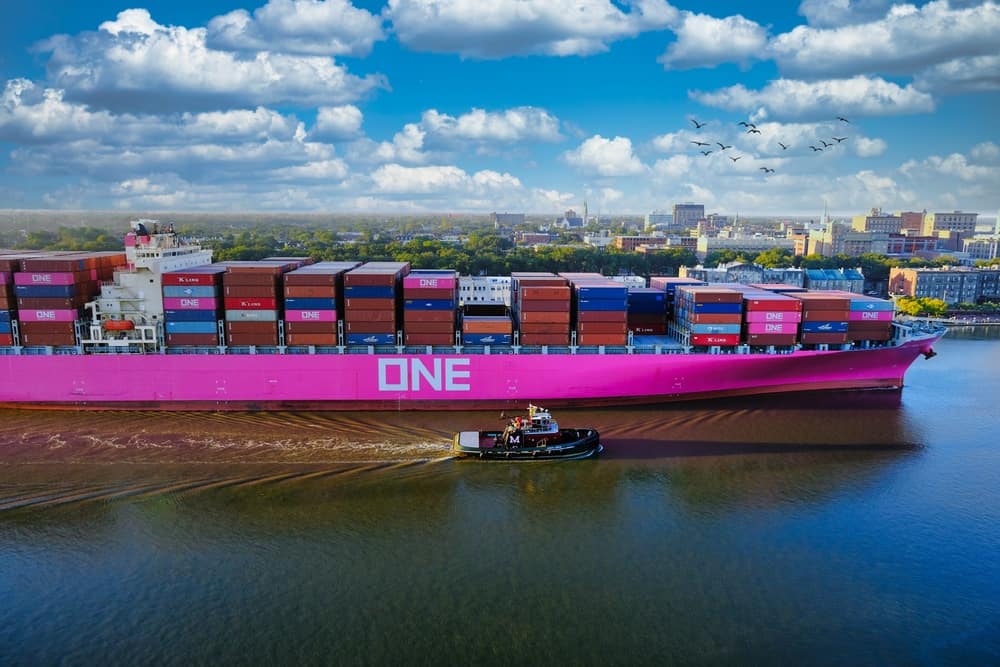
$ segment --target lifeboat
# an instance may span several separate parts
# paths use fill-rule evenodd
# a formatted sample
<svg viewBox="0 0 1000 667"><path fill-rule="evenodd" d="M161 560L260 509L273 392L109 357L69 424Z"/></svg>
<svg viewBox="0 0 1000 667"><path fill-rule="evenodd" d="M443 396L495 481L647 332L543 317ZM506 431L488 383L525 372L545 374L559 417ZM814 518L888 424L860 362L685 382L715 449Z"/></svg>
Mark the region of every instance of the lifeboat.
<svg viewBox="0 0 1000 667"><path fill-rule="evenodd" d="M131 320L105 320L102 325L105 331L129 331L134 330L135 326Z"/></svg>

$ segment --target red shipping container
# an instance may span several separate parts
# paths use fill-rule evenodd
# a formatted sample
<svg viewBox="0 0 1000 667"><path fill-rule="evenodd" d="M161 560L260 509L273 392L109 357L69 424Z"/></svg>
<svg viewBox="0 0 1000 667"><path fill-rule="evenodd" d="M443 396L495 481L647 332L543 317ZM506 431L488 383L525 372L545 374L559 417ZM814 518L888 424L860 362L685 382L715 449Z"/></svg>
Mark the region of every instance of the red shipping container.
<svg viewBox="0 0 1000 667"><path fill-rule="evenodd" d="M665 314L637 313L629 313L626 320L629 324L635 323L638 324L661 324L666 322L667 318ZM604 321L602 320L586 320L579 316L585 313L578 313L578 321L582 322L587 321Z"/></svg>
<svg viewBox="0 0 1000 667"><path fill-rule="evenodd" d="M738 313L728 314L704 313L695 313L689 312L684 319L685 322L696 324L742 324L742 315Z"/></svg>
<svg viewBox="0 0 1000 667"><path fill-rule="evenodd" d="M273 310L278 308L278 300L274 298L262 297L258 298L248 297L228 297L224 299L224 307L228 310Z"/></svg>
<svg viewBox="0 0 1000 667"><path fill-rule="evenodd" d="M520 345L550 345L565 346L569 345L569 334L551 334L529 333L520 335Z"/></svg>
<svg viewBox="0 0 1000 667"><path fill-rule="evenodd" d="M540 311L531 311L529 312L520 312L518 318L521 323L561 323L568 326L570 319L570 314L568 311L564 312Z"/></svg>
<svg viewBox="0 0 1000 667"><path fill-rule="evenodd" d="M455 331L455 326L449 322L414 322L404 321L403 330L409 333L442 333Z"/></svg>
<svg viewBox="0 0 1000 667"><path fill-rule="evenodd" d="M577 337L577 345L623 345L627 344L627 334L607 333L580 333Z"/></svg>
<svg viewBox="0 0 1000 667"><path fill-rule="evenodd" d="M4 295L0 295L0 310L16 310L17 306L17 299ZM70 304L63 307L72 307Z"/></svg>
<svg viewBox="0 0 1000 667"><path fill-rule="evenodd" d="M223 279L224 286L252 286L271 287L276 289L281 285L280 276L264 273L225 273Z"/></svg>
<svg viewBox="0 0 1000 667"><path fill-rule="evenodd" d="M579 334L587 333L592 334L620 334L624 335L627 331L627 326L625 322L578 322L577 329Z"/></svg>
<svg viewBox="0 0 1000 667"><path fill-rule="evenodd" d="M272 335L268 334L227 334L226 338L229 346L276 346L278 342L277 334Z"/></svg>
<svg viewBox="0 0 1000 667"><path fill-rule="evenodd" d="M785 334L746 334L745 339L747 344L755 346L794 346L797 342L797 336Z"/></svg>
<svg viewBox="0 0 1000 667"><path fill-rule="evenodd" d="M217 346L219 342L217 334L201 333L176 334L172 333L166 335L166 343L170 346Z"/></svg>
<svg viewBox="0 0 1000 667"><path fill-rule="evenodd" d="M628 320L630 316L627 311L577 311L577 322L623 322ZM666 315L658 314L649 314L643 313L638 315L649 316L663 320Z"/></svg>
<svg viewBox="0 0 1000 667"><path fill-rule="evenodd" d="M354 309L365 310L378 310L394 312L396 308L396 300L392 298L373 298L351 297L344 300L346 310Z"/></svg>
<svg viewBox="0 0 1000 667"><path fill-rule="evenodd" d="M404 340L406 345L455 345L455 339L454 332L450 333L408 333L404 334Z"/></svg>
<svg viewBox="0 0 1000 667"><path fill-rule="evenodd" d="M796 312L802 310L803 302L790 296L786 298L782 298L769 296L765 297L755 297L744 297L744 309L747 311L771 311Z"/></svg>
<svg viewBox="0 0 1000 667"><path fill-rule="evenodd" d="M58 334L73 335L75 331L75 326L73 322L20 322L20 330L23 332L28 332L36 334Z"/></svg>
<svg viewBox="0 0 1000 667"><path fill-rule="evenodd" d="M403 288L403 300L415 299L420 300L449 300L457 298L457 290L448 288Z"/></svg>
<svg viewBox="0 0 1000 667"><path fill-rule="evenodd" d="M252 321L226 321L226 332L233 334L250 334L254 335L263 334L277 334L277 322L270 321L266 322Z"/></svg>
<svg viewBox="0 0 1000 667"><path fill-rule="evenodd" d="M383 310L371 310L353 309L344 311L343 319L348 322L382 322L395 323L396 319L395 312L391 310L387 311Z"/></svg>
<svg viewBox="0 0 1000 667"><path fill-rule="evenodd" d="M285 321L285 332L293 333L312 334L337 332L337 322L296 321Z"/></svg>
<svg viewBox="0 0 1000 667"><path fill-rule="evenodd" d="M523 300L518 303L518 310L521 312L548 311L549 312L564 312L568 313L570 310L570 300L563 301L537 300Z"/></svg>
<svg viewBox="0 0 1000 667"><path fill-rule="evenodd" d="M13 346L14 343L13 334L0 334L0 347L8 347Z"/></svg>
<svg viewBox="0 0 1000 667"><path fill-rule="evenodd" d="M848 335L846 332L842 333L817 333L803 332L800 337L801 342L805 344L841 344L848 342Z"/></svg>
<svg viewBox="0 0 1000 667"><path fill-rule="evenodd" d="M56 334L34 333L27 332L22 329L21 338L22 345L27 346L76 346L76 341L75 336L71 334Z"/></svg>
<svg viewBox="0 0 1000 667"><path fill-rule="evenodd" d="M802 292L800 293L792 293L788 295L803 301L803 309L826 310L849 310L850 306L850 299L846 297L833 295L827 293L817 292Z"/></svg>
<svg viewBox="0 0 1000 667"><path fill-rule="evenodd" d="M569 329L568 324L552 323L520 323L519 330L523 333L556 334L568 333Z"/></svg>
<svg viewBox="0 0 1000 667"><path fill-rule="evenodd" d="M813 308L808 303L801 316L803 322L825 321L830 322L844 322L849 321L850 311L845 309L843 310L822 310Z"/></svg>
<svg viewBox="0 0 1000 667"><path fill-rule="evenodd" d="M17 309L44 309L48 308L61 309L70 309L79 308L83 302L81 297L65 298L21 297L16 300Z"/></svg>
<svg viewBox="0 0 1000 667"><path fill-rule="evenodd" d="M740 336L737 334L692 334L690 337L691 344L695 346L734 346L740 343Z"/></svg>
<svg viewBox="0 0 1000 667"><path fill-rule="evenodd" d="M291 284L285 283L284 290L284 294L285 298L335 298L337 294L337 288L333 285L311 285Z"/></svg>
<svg viewBox="0 0 1000 667"><path fill-rule="evenodd" d="M265 275L276 277L288 271L298 268L296 262L278 261L231 261L226 264L227 269L226 278L228 280L230 276L261 275Z"/></svg>
<svg viewBox="0 0 1000 667"><path fill-rule="evenodd" d="M345 324L345 333L395 333L396 327L394 322L357 322L347 321Z"/></svg>
<svg viewBox="0 0 1000 667"><path fill-rule="evenodd" d="M456 314L455 311L449 310L403 310L403 322L445 322L454 323Z"/></svg>
<svg viewBox="0 0 1000 667"><path fill-rule="evenodd" d="M224 296L228 298L277 298L281 293L277 285L240 286L242 285L232 286L227 283L223 289Z"/></svg>
<svg viewBox="0 0 1000 667"><path fill-rule="evenodd" d="M694 287L677 287L676 298L683 299L697 303L742 303L743 296L741 292L722 288Z"/></svg>
<svg viewBox="0 0 1000 667"><path fill-rule="evenodd" d="M513 327L510 318L498 318L494 320L464 318L462 325L462 330L467 333L484 333L507 334L512 333Z"/></svg>
<svg viewBox="0 0 1000 667"><path fill-rule="evenodd" d="M570 288L567 286L541 286L525 285L523 283L518 292L519 298L522 302L527 299L561 301L570 299Z"/></svg>
<svg viewBox="0 0 1000 667"><path fill-rule="evenodd" d="M327 346L338 346L337 333L290 333L286 335L286 343L289 345L304 345Z"/></svg>

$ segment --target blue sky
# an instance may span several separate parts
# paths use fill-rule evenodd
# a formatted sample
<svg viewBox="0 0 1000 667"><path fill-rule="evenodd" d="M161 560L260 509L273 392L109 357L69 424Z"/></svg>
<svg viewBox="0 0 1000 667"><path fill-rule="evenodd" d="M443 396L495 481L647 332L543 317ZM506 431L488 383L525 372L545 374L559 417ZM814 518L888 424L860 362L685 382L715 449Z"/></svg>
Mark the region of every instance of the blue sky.
<svg viewBox="0 0 1000 667"><path fill-rule="evenodd" d="M6 6L0 36L0 208L39 208L226 211L245 210L402 213L519 211L552 214L587 203L591 213L643 213L691 200L719 213L817 215L825 204L835 214L855 214L876 206L891 210L971 210L993 216L1000 205L1000 4L957 0L895 5L884 0L808 0L764 3L579 0L271 0L257 5L230 1L44 2Z"/></svg>

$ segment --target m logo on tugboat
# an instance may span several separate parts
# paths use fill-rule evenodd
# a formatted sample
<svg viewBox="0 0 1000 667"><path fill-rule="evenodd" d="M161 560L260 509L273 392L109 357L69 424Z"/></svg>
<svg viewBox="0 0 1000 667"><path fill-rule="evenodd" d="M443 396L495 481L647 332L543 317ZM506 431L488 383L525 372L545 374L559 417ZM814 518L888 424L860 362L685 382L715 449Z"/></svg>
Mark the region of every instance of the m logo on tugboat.
<svg viewBox="0 0 1000 667"><path fill-rule="evenodd" d="M471 386L467 381L470 376L469 366L472 360L466 358L435 358L429 361L430 368L422 358L406 358L378 359L378 391L420 391L427 388L436 391L471 391Z"/></svg>

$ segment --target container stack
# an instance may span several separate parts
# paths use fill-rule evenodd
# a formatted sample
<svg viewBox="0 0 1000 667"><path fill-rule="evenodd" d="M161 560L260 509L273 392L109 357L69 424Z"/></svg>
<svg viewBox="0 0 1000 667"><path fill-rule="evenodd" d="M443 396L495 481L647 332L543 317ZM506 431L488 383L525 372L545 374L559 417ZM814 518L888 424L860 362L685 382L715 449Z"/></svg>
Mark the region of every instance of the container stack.
<svg viewBox="0 0 1000 667"><path fill-rule="evenodd" d="M669 315L667 294L664 289L649 287L650 288L629 288L628 293L628 303L627 326L635 335L665 335L667 331L667 322Z"/></svg>
<svg viewBox="0 0 1000 667"><path fill-rule="evenodd" d="M691 346L739 346L742 326L743 292L725 288L698 286L677 286L676 291L674 319L680 332L688 334Z"/></svg>
<svg viewBox="0 0 1000 667"><path fill-rule="evenodd" d="M802 317L802 302L788 295L769 292L762 289L749 288L743 292L744 317L742 333L744 342L753 346L793 346L797 343L799 328Z"/></svg>
<svg viewBox="0 0 1000 667"><path fill-rule="evenodd" d="M227 267L223 264L213 264L187 268L162 274L165 340L168 346L219 346L218 321L223 319L223 278Z"/></svg>
<svg viewBox="0 0 1000 667"><path fill-rule="evenodd" d="M458 301L458 273L450 270L414 270L403 278L403 319L404 339L406 345L455 345L455 323Z"/></svg>
<svg viewBox="0 0 1000 667"><path fill-rule="evenodd" d="M703 286L707 283L696 279L684 277L658 276L651 276L649 282L649 287L661 290L666 294L666 306L668 320L672 317L676 310L675 299L676 301L676 288L683 286Z"/></svg>
<svg viewBox="0 0 1000 667"><path fill-rule="evenodd" d="M14 288L14 280L13 273L20 270L20 259L16 256L0 256L0 346L12 346L14 342L12 323L17 317L17 303Z"/></svg>
<svg viewBox="0 0 1000 667"><path fill-rule="evenodd" d="M815 291L789 294L802 302L802 319L799 339L802 344L845 344L848 340L848 329L850 318L850 298L843 294Z"/></svg>
<svg viewBox="0 0 1000 667"><path fill-rule="evenodd" d="M282 275L298 267L296 262L287 263L282 261L272 262L228 262L223 279L227 345L233 346L275 346L279 345L278 323L283 308L282 289Z"/></svg>
<svg viewBox="0 0 1000 667"><path fill-rule="evenodd" d="M97 254L68 253L46 257L29 258L21 260L21 271L14 272L15 294L18 300L18 319L20 323L21 343L26 346L73 346L77 344L75 323L80 318L83 305L93 299L99 292L101 259Z"/></svg>
<svg viewBox="0 0 1000 667"><path fill-rule="evenodd" d="M488 312L489 306L478 305L480 306L466 306L462 318L462 344L467 345L510 345L513 341L513 325L511 315L506 310L506 306L492 306L497 312Z"/></svg>
<svg viewBox="0 0 1000 667"><path fill-rule="evenodd" d="M521 345L548 345L567 346L570 340L570 288L566 279L551 273L537 272L520 272L512 274L512 305L519 332L519 341Z"/></svg>
<svg viewBox="0 0 1000 667"><path fill-rule="evenodd" d="M402 280L410 272L409 262L368 262L344 274L344 312L346 344L351 345L391 345L396 343L396 333L401 323L399 309Z"/></svg>
<svg viewBox="0 0 1000 667"><path fill-rule="evenodd" d="M320 262L313 264L306 264L283 275L284 312L286 343L293 346L338 346L337 328L338 314L342 308L344 273L359 266L359 262Z"/></svg>
<svg viewBox="0 0 1000 667"><path fill-rule="evenodd" d="M601 345L623 345L627 344L628 316L628 289L625 284L614 281L599 274L562 273L561 276L569 279L572 289L572 303L571 310L577 333L577 344L582 346Z"/></svg>
<svg viewBox="0 0 1000 667"><path fill-rule="evenodd" d="M884 342L890 340L892 336L892 324L895 313L895 304L891 301L865 295L844 292L843 295L849 299L848 330L848 340L853 342L864 341Z"/></svg>

